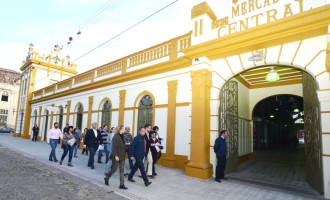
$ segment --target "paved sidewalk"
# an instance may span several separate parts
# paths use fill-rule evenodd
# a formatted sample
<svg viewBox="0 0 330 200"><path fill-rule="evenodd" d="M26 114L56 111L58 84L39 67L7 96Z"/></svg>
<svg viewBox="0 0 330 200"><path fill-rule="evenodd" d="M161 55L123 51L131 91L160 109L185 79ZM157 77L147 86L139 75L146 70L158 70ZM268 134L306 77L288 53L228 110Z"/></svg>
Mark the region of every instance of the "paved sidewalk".
<svg viewBox="0 0 330 200"><path fill-rule="evenodd" d="M223 181L223 183L216 183L214 179L202 180L185 176L183 170L170 169L160 166L156 166L158 175L155 179L151 179L152 183L149 187L145 187L142 179L135 176L136 183L129 182L125 178L125 184L129 189L125 191L118 189L119 183L119 176L117 171L110 180L110 186L105 186L103 181L105 164L101 164L95 163L95 167L94 171L87 167L88 156L82 155L79 149L78 158L73 158L72 164L75 166L71 168L66 165L68 157L68 155L61 166L57 163L48 161L48 157L50 152L50 146L43 142L38 142L34 143L30 140L25 140L10 136L12 135L0 134L0 144L13 150L27 157L44 163L48 165L54 166L61 170L64 170L83 179L91 181L101 187L107 187L111 190L130 199L150 199L154 200L179 199L189 199L193 200L208 199L219 199L230 200L237 199L241 200L246 199L263 200L284 199L282 200L311 199L322 199L322 195L311 195L286 191L265 186L256 185L233 180ZM58 145L56 155L59 160L62 153L61 148ZM126 169L128 169L128 164L126 161ZM97 153L95 158L97 162Z"/></svg>

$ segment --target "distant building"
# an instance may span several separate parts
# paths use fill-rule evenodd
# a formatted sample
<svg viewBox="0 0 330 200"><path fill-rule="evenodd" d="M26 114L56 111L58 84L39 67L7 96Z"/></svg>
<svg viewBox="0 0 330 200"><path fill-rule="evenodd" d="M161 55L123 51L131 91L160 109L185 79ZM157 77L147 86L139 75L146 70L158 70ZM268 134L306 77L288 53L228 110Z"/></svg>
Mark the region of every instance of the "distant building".
<svg viewBox="0 0 330 200"><path fill-rule="evenodd" d="M0 110L0 128L6 127L10 128L14 128L15 126L17 111L17 106L19 90L20 82L20 78L21 73L11 70L3 68L0 68L0 93L1 97Z"/></svg>

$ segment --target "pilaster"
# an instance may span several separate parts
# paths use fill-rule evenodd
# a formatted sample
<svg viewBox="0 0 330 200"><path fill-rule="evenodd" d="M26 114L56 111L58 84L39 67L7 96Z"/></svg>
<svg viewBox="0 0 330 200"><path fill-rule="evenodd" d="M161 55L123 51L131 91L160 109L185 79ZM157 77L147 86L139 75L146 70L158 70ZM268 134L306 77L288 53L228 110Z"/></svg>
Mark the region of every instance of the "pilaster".
<svg viewBox="0 0 330 200"><path fill-rule="evenodd" d="M125 104L126 94L126 90L120 90L119 93L119 110L118 125L123 125L124 123L124 112Z"/></svg>
<svg viewBox="0 0 330 200"><path fill-rule="evenodd" d="M167 127L166 148L166 155L164 159L163 160L163 166L171 168L175 168L175 137L176 117L176 105L177 85L178 81L176 80L172 80L174 81L169 81L167 82L168 88L168 102L167 123Z"/></svg>
<svg viewBox="0 0 330 200"><path fill-rule="evenodd" d="M212 164L210 164L210 99L212 80L212 74L209 70L205 69L200 70L191 72L192 98L191 130L191 137L190 160L186 166L186 175L202 179L207 179L211 177L213 172Z"/></svg>
<svg viewBox="0 0 330 200"><path fill-rule="evenodd" d="M17 107L16 113L17 111L16 116L15 131L14 129L15 133L13 135L14 137L18 137L19 135L19 133L17 133L18 129L17 127L19 112L19 105L21 96L22 86L22 80L23 82L22 77L24 75L21 75L20 83L18 99L17 105L16 109Z"/></svg>
<svg viewBox="0 0 330 200"><path fill-rule="evenodd" d="M67 111L66 116L67 114L66 119L66 123L69 123L70 115L71 104L71 100L68 100L67 103Z"/></svg>
<svg viewBox="0 0 330 200"><path fill-rule="evenodd" d="M92 117L92 113L93 101L94 97L93 96L89 96L89 101L87 102L89 102L88 106L89 104L88 109L88 114L87 127L90 128L91 128L91 123L92 123L91 121Z"/></svg>
<svg viewBox="0 0 330 200"><path fill-rule="evenodd" d="M51 111L51 115L50 124L50 129L54 128L53 127L53 123L55 123L53 121L54 113L55 112ZM55 104L51 104L52 107L56 105Z"/></svg>
<svg viewBox="0 0 330 200"><path fill-rule="evenodd" d="M37 137L37 141L41 141L41 136L39 136L41 129L40 128L41 120L42 106L39 106L39 114L38 123L39 131Z"/></svg>

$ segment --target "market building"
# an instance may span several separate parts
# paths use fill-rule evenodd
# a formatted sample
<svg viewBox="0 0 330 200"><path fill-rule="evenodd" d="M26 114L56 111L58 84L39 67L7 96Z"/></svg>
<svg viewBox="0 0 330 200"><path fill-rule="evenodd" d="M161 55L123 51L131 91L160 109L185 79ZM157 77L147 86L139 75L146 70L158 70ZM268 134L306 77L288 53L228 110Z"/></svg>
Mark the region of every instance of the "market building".
<svg viewBox="0 0 330 200"><path fill-rule="evenodd" d="M212 145L222 129L228 130L228 148L227 173L238 171L240 164L257 156L256 152L263 149L280 148L292 138L302 139L305 163L305 178L309 185L325 197L330 199L330 126L328 122L330 118L330 2L319 0L248 0L227 0L223 7L210 7L207 2L198 2L191 10L192 31L186 34L80 74L76 73L76 66L62 56L58 47L46 58L42 57L30 46L28 57L21 68L23 74L21 83L27 83L27 87L20 86L19 112L17 119L15 136L20 136L25 139L31 138L31 129L34 123L40 124L39 140L45 140L48 129L52 127L53 122L58 121L61 127L66 123L83 128L90 127L94 120L100 125L114 126L121 124L132 127L132 134L136 136L138 128L146 123L159 126L161 135L165 140L161 164L167 167L184 169L186 175L204 179L214 176L216 161ZM284 113L289 116L287 123L281 119Z"/></svg>

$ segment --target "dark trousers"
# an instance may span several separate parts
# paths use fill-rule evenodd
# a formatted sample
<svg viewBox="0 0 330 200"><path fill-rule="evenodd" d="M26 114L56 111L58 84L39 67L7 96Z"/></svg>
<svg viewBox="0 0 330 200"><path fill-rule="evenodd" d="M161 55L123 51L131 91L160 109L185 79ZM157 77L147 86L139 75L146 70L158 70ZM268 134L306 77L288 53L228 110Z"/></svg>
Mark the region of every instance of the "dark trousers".
<svg viewBox="0 0 330 200"><path fill-rule="evenodd" d="M147 179L146 173L144 168L143 159L136 159L136 161L128 177L128 179L134 178L133 177L138 168L140 170L142 177L145 183L149 182L148 181L148 177Z"/></svg>
<svg viewBox="0 0 330 200"><path fill-rule="evenodd" d="M84 148L83 147L82 153L83 155L86 151L86 155L88 155L88 147Z"/></svg>
<svg viewBox="0 0 330 200"><path fill-rule="evenodd" d="M159 159L161 155L161 152L155 152L157 153L152 153L153 161L152 169L152 173L155 174L155 165L156 163Z"/></svg>
<svg viewBox="0 0 330 200"><path fill-rule="evenodd" d="M62 162L68 153L69 151L69 156L68 163L71 163L72 159L73 151L74 147L69 145L64 144L62 145L64 150L64 151L61 158L61 160Z"/></svg>
<svg viewBox="0 0 330 200"><path fill-rule="evenodd" d="M32 141L36 142L37 140L38 133L33 133Z"/></svg>
<svg viewBox="0 0 330 200"><path fill-rule="evenodd" d="M131 171L133 167L133 162L130 158L132 157L132 151L129 147L129 149L126 149L126 152L128 156L129 164Z"/></svg>
<svg viewBox="0 0 330 200"><path fill-rule="evenodd" d="M222 156L224 157L217 157L218 161L216 168L216 180L218 180L224 178L224 172L226 165L226 156Z"/></svg>
<svg viewBox="0 0 330 200"><path fill-rule="evenodd" d="M89 157L88 163L88 167L94 167L94 160L95 150L98 150L94 147L89 147L90 154Z"/></svg>
<svg viewBox="0 0 330 200"><path fill-rule="evenodd" d="M106 180L109 180L113 173L115 173L117 169L119 163L120 177L120 184L121 186L124 185L124 172L125 160L121 160L118 162L117 162L114 157L112 160L112 164L110 172L106 174Z"/></svg>

